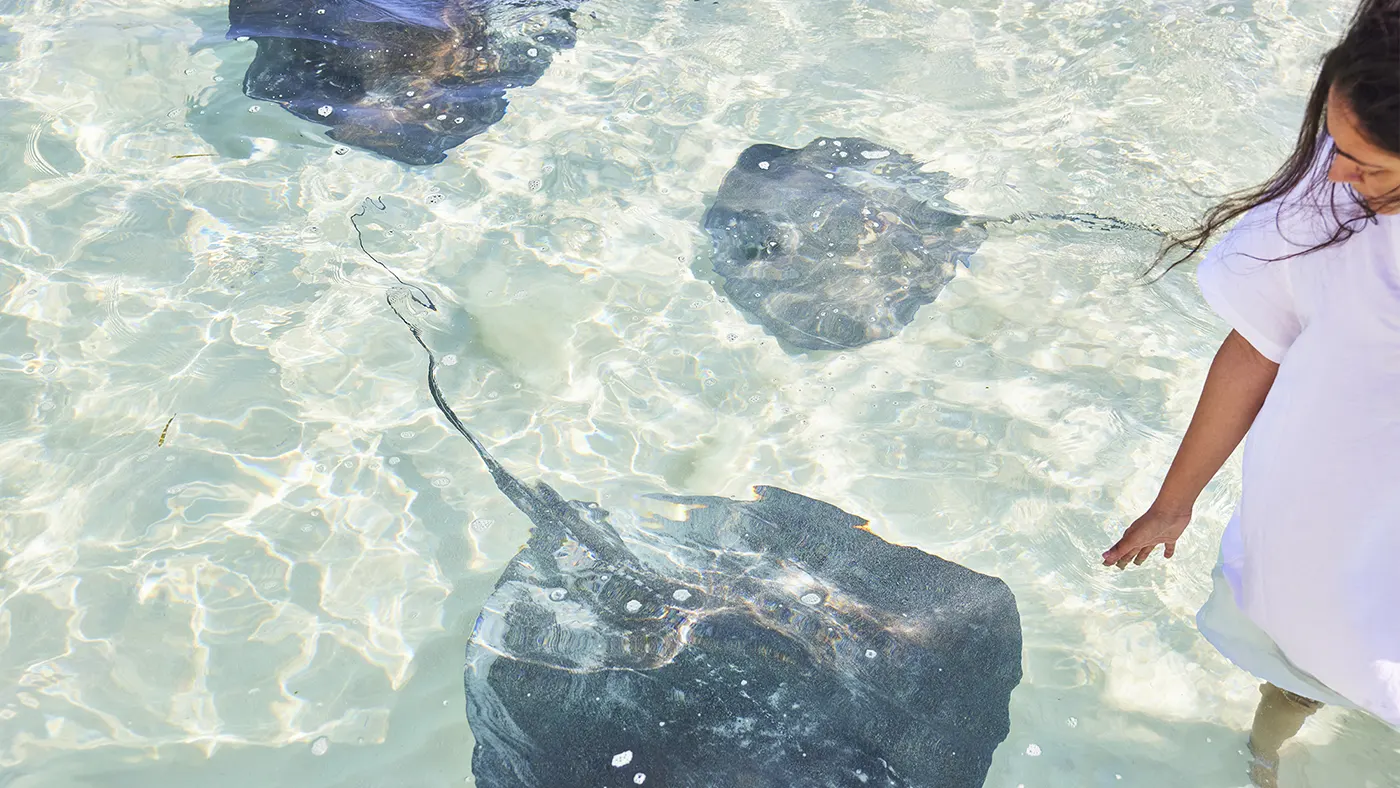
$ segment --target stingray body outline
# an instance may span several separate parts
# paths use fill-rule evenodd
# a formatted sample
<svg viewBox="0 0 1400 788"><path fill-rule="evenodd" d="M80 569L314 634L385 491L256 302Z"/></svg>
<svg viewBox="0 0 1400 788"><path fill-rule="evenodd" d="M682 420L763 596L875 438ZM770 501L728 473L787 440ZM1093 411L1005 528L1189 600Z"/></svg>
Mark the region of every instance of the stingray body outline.
<svg viewBox="0 0 1400 788"><path fill-rule="evenodd" d="M1021 677L1021 630L1014 597L1005 583L911 547L892 544L870 532L868 521L818 500L774 487L755 486L756 500L662 494L648 497L686 509L684 520L634 516L620 529L597 504L566 500L543 480L527 485L507 470L450 407L436 379L437 359L411 312L424 301L405 286L391 287L388 303L427 355L427 385L436 407L485 463L497 487L533 523L528 543L506 566L474 625L464 672L468 718L475 736L473 775L482 788L566 788L644 783L680 788L722 785L755 788L975 788L984 782L992 753L1009 732L1009 697Z"/></svg>
<svg viewBox="0 0 1400 788"><path fill-rule="evenodd" d="M760 143L746 149L723 180L701 222L713 246L713 266L731 300L782 342L806 350L849 349L896 335L922 306L932 302L954 275L958 264L966 265L987 236L986 220L958 209L945 195L963 184L944 172L924 172L922 164L909 156L858 137L819 137L800 149Z"/></svg>
<svg viewBox="0 0 1400 788"><path fill-rule="evenodd" d="M713 269L723 280L721 288L739 309L785 345L802 350L846 350L893 337L914 320L917 310L933 301L987 239L990 225L1029 220L1064 222L1084 230L1135 230L1164 236L1160 229L1088 213L1020 214L1005 218L975 215L960 208L946 196L967 184L945 172L933 171L909 155L860 137L817 137L801 149L761 143L746 148L726 175L700 223L711 240Z"/></svg>
<svg viewBox="0 0 1400 788"><path fill-rule="evenodd" d="M411 165L431 165L445 160L447 152L504 118L508 89L533 85L543 74L556 52L574 46L576 30L572 17L580 0L230 0L228 38L255 40L258 49L244 77L243 90L250 98L275 102L298 118L329 127L330 138Z"/></svg>

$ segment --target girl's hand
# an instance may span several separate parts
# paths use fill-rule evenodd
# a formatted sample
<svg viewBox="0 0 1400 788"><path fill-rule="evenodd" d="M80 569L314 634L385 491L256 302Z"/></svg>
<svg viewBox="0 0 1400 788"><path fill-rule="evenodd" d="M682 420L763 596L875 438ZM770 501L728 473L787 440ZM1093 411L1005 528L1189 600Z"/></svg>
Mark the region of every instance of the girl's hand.
<svg viewBox="0 0 1400 788"><path fill-rule="evenodd" d="M1128 527L1119 541L1103 554L1103 564L1107 566L1116 565L1121 571L1131 562L1136 565L1143 564L1159 544L1165 546L1164 557L1170 559L1174 554L1177 541L1190 522L1192 512L1171 512L1152 508Z"/></svg>

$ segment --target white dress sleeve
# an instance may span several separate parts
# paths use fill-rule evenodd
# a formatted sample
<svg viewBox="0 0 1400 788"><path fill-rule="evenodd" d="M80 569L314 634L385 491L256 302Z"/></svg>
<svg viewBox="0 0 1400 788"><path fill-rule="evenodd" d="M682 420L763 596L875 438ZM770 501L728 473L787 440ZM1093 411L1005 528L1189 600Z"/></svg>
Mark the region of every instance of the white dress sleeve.
<svg viewBox="0 0 1400 788"><path fill-rule="evenodd" d="M1246 214L1226 236L1210 250L1198 268L1198 284L1207 303L1260 353L1275 363L1281 363L1287 351L1303 328L1290 274L1294 259L1274 259L1301 251L1299 246L1286 240L1278 225L1279 211L1275 205L1258 206Z"/></svg>

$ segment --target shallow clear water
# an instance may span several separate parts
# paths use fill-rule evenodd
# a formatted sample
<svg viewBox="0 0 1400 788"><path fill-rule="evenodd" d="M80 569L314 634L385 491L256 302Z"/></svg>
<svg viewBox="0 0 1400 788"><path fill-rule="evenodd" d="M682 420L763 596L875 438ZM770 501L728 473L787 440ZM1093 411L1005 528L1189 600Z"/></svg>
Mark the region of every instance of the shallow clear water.
<svg viewBox="0 0 1400 788"><path fill-rule="evenodd" d="M430 340L453 363L442 372L449 398L520 476L546 478L565 495L620 508L644 491L746 496L752 483L779 484L871 518L878 534L1004 578L1016 593L1025 628L1025 679L1012 697L1012 731L993 762L988 786L1240 786L1255 684L1198 637L1192 622L1238 482L1232 465L1210 489L1177 559L1120 575L1094 559L1152 498L1224 327L1203 306L1188 274L1145 288L1132 280L1154 250L1150 237L1027 225L1002 228L901 336L848 353L789 355L715 293L699 219L724 173L752 142L800 146L816 135L865 135L968 180L957 200L980 213L1080 210L1177 227L1218 193L1265 177L1289 144L1316 57L1343 25L1348 2L1071 2L589 1L577 41L533 88L514 92L506 119L434 168L411 170L360 151L338 152L319 128L242 95L239 85L255 44L224 41L225 6L207 2L0 2L0 661L0 786L438 786L471 784L461 680L462 647L497 574L525 538L526 524L432 407L423 386L423 358L383 301L390 278L359 251L348 219L366 197L383 196L389 225L366 234L403 278L430 286L439 305ZM1326 709L1284 761L1286 786L1385 785L1400 769L1400 737L1367 717Z"/></svg>

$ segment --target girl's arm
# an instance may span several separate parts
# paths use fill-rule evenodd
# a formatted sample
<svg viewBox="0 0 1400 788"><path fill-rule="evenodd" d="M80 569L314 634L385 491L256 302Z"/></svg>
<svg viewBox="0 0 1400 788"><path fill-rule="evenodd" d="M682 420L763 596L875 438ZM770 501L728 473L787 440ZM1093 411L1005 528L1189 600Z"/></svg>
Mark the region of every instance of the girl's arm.
<svg viewBox="0 0 1400 788"><path fill-rule="evenodd" d="M1165 545L1164 557L1172 558L1176 542L1189 523L1195 502L1203 489L1244 437L1261 408L1280 367L1262 355L1239 334L1233 330L1224 341L1211 366L1195 413L1156 499L1147 512L1129 526L1119 541L1103 554L1103 564L1125 568L1129 562L1141 565L1159 544Z"/></svg>

